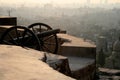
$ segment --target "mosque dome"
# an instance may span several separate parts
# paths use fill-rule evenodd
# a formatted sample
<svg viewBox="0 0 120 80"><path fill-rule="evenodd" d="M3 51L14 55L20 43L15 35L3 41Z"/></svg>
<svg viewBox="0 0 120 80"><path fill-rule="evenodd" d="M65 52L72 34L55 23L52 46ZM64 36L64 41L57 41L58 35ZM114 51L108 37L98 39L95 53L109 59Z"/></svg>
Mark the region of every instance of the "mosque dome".
<svg viewBox="0 0 120 80"><path fill-rule="evenodd" d="M115 51L120 52L120 39L116 41L115 42L113 45L113 51Z"/></svg>

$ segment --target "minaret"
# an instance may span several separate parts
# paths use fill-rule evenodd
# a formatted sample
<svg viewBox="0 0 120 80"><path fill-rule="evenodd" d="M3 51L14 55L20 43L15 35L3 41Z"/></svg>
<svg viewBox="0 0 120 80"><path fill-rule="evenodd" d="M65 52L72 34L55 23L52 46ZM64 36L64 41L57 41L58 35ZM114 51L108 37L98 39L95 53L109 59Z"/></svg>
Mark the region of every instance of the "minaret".
<svg viewBox="0 0 120 80"><path fill-rule="evenodd" d="M100 67L104 67L105 61L105 55L103 51L103 49L101 49L96 56L97 65Z"/></svg>
<svg viewBox="0 0 120 80"><path fill-rule="evenodd" d="M99 36L96 41L97 50L96 48L97 53L102 49L105 54L108 54L106 53L107 51L107 44L108 46L106 37L102 36Z"/></svg>

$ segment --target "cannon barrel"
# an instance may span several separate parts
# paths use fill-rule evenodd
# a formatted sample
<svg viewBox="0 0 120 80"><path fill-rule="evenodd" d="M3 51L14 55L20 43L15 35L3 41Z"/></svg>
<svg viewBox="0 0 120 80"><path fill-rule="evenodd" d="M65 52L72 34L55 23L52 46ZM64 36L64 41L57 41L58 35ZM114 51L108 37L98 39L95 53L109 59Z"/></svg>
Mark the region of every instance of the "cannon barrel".
<svg viewBox="0 0 120 80"><path fill-rule="evenodd" d="M53 30L46 31L39 33L39 32L35 34L39 37L38 38L46 37L51 35L56 34L60 32L60 29L55 29Z"/></svg>
<svg viewBox="0 0 120 80"><path fill-rule="evenodd" d="M60 29L49 30L49 31L41 32L40 34L39 32L35 33L38 36L38 38L43 38L52 35L56 34L60 32ZM23 37L19 37L19 38L13 38L14 41L17 41L19 39L19 41L22 41L22 40L24 41L24 40L27 40L29 38L33 36L28 36L26 35L24 38ZM12 42L12 40L9 41ZM23 40L23 39L25 39Z"/></svg>
<svg viewBox="0 0 120 80"><path fill-rule="evenodd" d="M51 35L56 34L60 32L60 29L53 29L55 30L51 30L39 33L40 32L36 33L35 33L38 37L39 38L43 38ZM31 37L26 35L24 38L25 39L29 39L27 38ZM23 38L24 37L19 37L19 40L22 40ZM17 39L18 38L14 38L12 39L16 41Z"/></svg>

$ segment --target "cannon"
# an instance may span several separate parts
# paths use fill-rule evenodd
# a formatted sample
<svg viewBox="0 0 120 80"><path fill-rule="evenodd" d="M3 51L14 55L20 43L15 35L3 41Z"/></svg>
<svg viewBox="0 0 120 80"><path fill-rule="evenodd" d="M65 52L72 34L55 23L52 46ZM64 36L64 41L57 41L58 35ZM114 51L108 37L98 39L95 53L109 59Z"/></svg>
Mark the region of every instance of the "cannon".
<svg viewBox="0 0 120 80"><path fill-rule="evenodd" d="M38 50L52 53L57 54L58 48L58 41L57 36L56 34L60 32L60 29L55 29L53 30L49 25L42 23L35 23L28 26L29 27L19 26L14 26L10 28L7 29L2 35L0 39L0 43L3 44L14 45L21 46L25 48L32 48Z"/></svg>

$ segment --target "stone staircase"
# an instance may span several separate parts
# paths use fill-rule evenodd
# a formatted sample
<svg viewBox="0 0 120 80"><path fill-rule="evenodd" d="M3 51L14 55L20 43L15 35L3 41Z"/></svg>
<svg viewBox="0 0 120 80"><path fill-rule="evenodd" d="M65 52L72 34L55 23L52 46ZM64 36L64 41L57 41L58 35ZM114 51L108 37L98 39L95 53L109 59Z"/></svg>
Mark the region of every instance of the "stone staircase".
<svg viewBox="0 0 120 80"><path fill-rule="evenodd" d="M89 42L84 41L83 39L79 38L66 34L58 34L58 36L60 39L60 43L63 43L61 44L60 45L58 53L60 55L66 56L68 58L70 69L72 74L72 78L73 77L79 80L93 80L95 71L95 60L96 50L96 46L93 44Z"/></svg>

